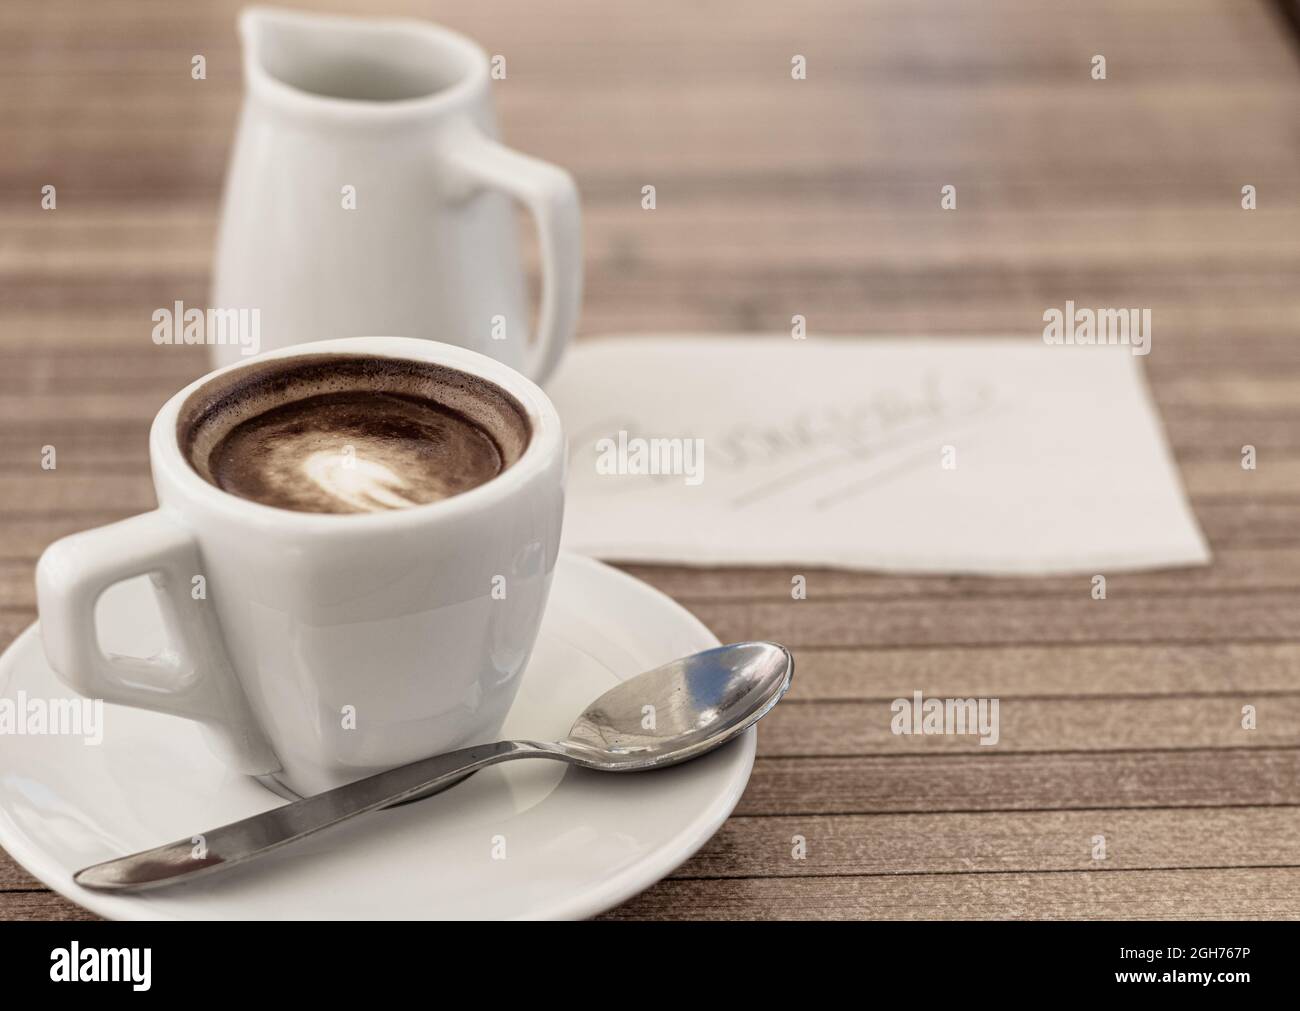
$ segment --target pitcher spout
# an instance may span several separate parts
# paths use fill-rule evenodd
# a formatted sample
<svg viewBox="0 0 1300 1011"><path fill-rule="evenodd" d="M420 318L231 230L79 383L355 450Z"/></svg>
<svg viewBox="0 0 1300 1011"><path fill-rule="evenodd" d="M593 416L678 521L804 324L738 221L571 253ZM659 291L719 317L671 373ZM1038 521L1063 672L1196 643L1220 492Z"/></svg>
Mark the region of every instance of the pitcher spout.
<svg viewBox="0 0 1300 1011"><path fill-rule="evenodd" d="M257 5L241 12L239 22L246 85L251 98L286 103L299 110L332 108L352 115L427 108L466 98L487 87L486 56L473 41L434 25L411 19L373 19L311 13Z"/></svg>

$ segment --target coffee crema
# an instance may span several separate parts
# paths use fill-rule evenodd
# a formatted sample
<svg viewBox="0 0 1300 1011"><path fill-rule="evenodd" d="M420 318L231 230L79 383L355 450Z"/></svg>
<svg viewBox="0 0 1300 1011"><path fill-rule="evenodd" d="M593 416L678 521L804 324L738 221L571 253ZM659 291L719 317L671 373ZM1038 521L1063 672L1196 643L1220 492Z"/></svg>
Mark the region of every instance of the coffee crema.
<svg viewBox="0 0 1300 1011"><path fill-rule="evenodd" d="M508 393L484 379L445 366L405 359L347 354L320 354L274 359L232 371L200 387L182 406L178 434L180 447L194 469L209 483L240 497L278 508L315 513L362 513L406 508L438 501L486 483L519 460L531 435L523 409Z"/></svg>

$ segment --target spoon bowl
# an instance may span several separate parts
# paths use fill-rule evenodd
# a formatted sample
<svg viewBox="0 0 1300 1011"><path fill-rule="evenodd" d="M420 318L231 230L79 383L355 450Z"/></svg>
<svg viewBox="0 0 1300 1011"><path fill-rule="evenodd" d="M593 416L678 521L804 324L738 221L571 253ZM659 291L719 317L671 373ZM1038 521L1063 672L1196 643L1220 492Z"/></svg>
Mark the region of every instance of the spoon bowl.
<svg viewBox="0 0 1300 1011"><path fill-rule="evenodd" d="M637 771L679 763L709 751L734 738L767 713L789 689L793 673L793 658L783 646L768 642L746 642L719 647L682 658L631 678L600 696L579 716L566 739L554 745L572 753L579 765L591 763L605 771Z"/></svg>

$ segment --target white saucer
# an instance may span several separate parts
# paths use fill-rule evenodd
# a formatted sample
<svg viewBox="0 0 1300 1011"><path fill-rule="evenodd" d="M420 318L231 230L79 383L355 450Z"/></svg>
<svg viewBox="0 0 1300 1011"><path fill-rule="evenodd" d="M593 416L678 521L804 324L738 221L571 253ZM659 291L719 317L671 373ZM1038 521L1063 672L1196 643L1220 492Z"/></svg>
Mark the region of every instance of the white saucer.
<svg viewBox="0 0 1300 1011"><path fill-rule="evenodd" d="M105 705L103 743L89 746L79 737L0 734L0 845L42 882L98 915L119 919L578 918L611 908L660 879L695 852L727 819L748 781L756 745L755 730L703 759L659 772L617 776L572 769L546 761L518 762L484 770L441 795L357 820L213 878L133 896L96 894L76 886L70 876L83 866L197 833L282 803L256 782L224 769L210 752L197 725L183 719ZM561 738L585 704L618 681L677 657L717 645L717 639L687 611L647 585L597 562L567 553L560 558L543 627L503 737L545 739ZM109 649L139 655L157 647L155 608L147 582L137 579L113 588L101 601L100 622ZM48 669L34 624L0 658L0 698L75 698Z"/></svg>

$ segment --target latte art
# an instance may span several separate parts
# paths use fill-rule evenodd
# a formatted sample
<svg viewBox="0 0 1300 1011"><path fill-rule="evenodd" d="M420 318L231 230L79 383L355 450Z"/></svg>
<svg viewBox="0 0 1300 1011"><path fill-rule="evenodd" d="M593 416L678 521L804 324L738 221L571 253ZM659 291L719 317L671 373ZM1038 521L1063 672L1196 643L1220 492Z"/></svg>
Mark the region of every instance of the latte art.
<svg viewBox="0 0 1300 1011"><path fill-rule="evenodd" d="M323 495L332 501L350 506L356 511L376 511L380 509L408 507L419 503L401 494L406 485L402 478L380 462L358 458L350 445L341 453L326 451L314 452L303 461L301 469L307 480L319 489Z"/></svg>
<svg viewBox="0 0 1300 1011"><path fill-rule="evenodd" d="M501 454L488 434L460 415L431 401L392 393L346 392L307 397L259 414L237 425L216 447L208 461L218 487L243 497L284 508L314 512L365 512L403 508L440 500L482 484L502 470Z"/></svg>
<svg viewBox="0 0 1300 1011"><path fill-rule="evenodd" d="M455 496L493 479L516 460L528 442L527 424L514 401L490 383L441 367L347 356L270 363L231 374L229 392L214 390L206 401L195 403L183 424L181 438L192 464L207 481L234 495L278 508L317 513L369 513L410 508Z"/></svg>

